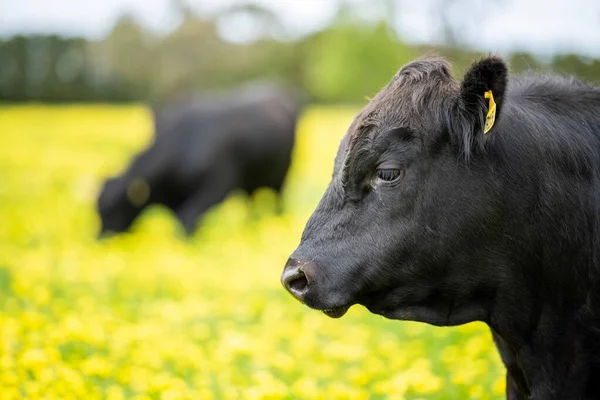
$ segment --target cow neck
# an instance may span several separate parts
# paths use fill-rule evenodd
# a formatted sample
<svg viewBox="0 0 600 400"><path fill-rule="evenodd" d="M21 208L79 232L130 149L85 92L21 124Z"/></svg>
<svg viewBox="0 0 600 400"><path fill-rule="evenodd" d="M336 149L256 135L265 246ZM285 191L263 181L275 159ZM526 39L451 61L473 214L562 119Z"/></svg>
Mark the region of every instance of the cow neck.
<svg viewBox="0 0 600 400"><path fill-rule="evenodd" d="M599 321L590 316L589 307L585 306L571 313L556 313L556 310L549 310L540 316L536 328L527 333L515 334L514 326L509 327L498 324L490 324L494 339L507 370L507 399L558 399L565 400L572 399L583 400L600 398L600 338Z"/></svg>

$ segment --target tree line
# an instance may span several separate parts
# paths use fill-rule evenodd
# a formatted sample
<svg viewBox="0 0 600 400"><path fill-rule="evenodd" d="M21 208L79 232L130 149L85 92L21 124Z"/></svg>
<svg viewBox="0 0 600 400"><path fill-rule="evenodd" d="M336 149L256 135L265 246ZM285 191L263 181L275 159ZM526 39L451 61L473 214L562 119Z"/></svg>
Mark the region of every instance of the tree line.
<svg viewBox="0 0 600 400"><path fill-rule="evenodd" d="M437 47L413 45L403 42L384 21L369 22L341 19L317 32L294 40L284 40L267 35L248 43L232 43L221 38L216 21L185 12L178 28L164 36L153 34L127 15L120 18L106 38L97 40L49 35L16 36L0 41L0 101L9 102L35 101L50 102L80 102L161 101L183 91L227 88L248 80L271 77L284 80L302 89L314 102L362 102L366 94L373 94L387 82L399 66L419 56L433 53L447 57L454 64L456 73L460 74L474 58L481 54L457 46ZM528 53L514 53L508 57L512 72L533 71L550 71L575 75L588 81L600 83L600 60L587 58L574 54L558 55L546 61Z"/></svg>

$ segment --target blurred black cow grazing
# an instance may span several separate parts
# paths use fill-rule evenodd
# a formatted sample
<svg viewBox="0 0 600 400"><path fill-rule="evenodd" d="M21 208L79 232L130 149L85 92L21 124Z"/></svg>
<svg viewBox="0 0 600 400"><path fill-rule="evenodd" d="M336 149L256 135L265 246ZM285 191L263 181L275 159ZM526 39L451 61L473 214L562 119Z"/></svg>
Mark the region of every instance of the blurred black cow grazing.
<svg viewBox="0 0 600 400"><path fill-rule="evenodd" d="M280 197L283 184L290 164L297 120L300 112L300 103L297 94L281 85L260 83L245 86L235 91L176 101L154 112L155 124L155 138L150 147L138 155L123 174L106 181L99 197L97 206L101 219L101 237L107 234L127 231L134 220L147 205L154 203L163 204L174 211L189 236L193 233L201 216L212 206L220 202L234 189L240 189L251 194L258 188L265 187L274 189Z"/></svg>
<svg viewBox="0 0 600 400"><path fill-rule="evenodd" d="M355 303L387 318L418 321L447 327L481 320L489 326L507 371L507 399L569 400L600 399L600 88L567 77L537 76L509 77L504 61L492 56L472 65L460 83L451 74L447 63L439 59L418 60L402 67L387 86L362 110L350 127L339 148L332 181L307 224L300 243L283 270L282 281L287 290L302 303L338 319Z"/></svg>

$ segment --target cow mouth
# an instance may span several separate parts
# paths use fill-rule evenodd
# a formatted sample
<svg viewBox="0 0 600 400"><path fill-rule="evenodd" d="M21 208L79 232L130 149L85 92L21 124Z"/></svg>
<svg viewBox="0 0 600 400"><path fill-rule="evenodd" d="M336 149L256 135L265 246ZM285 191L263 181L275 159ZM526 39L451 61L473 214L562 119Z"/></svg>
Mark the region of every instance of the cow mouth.
<svg viewBox="0 0 600 400"><path fill-rule="evenodd" d="M346 313L350 307L349 305L345 306L341 306L328 309L325 309L321 310L324 314L332 318L339 318L346 314Z"/></svg>

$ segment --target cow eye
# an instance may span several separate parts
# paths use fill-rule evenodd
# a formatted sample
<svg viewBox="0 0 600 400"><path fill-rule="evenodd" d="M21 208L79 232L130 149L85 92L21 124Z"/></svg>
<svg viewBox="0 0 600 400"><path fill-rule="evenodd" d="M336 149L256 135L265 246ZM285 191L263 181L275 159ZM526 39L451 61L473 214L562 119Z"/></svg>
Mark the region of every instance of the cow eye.
<svg viewBox="0 0 600 400"><path fill-rule="evenodd" d="M396 180L400 178L402 174L402 170L398 169L385 168L385 169L381 168L383 169L377 169L376 174L377 174L377 178L383 181L390 182L396 181Z"/></svg>

